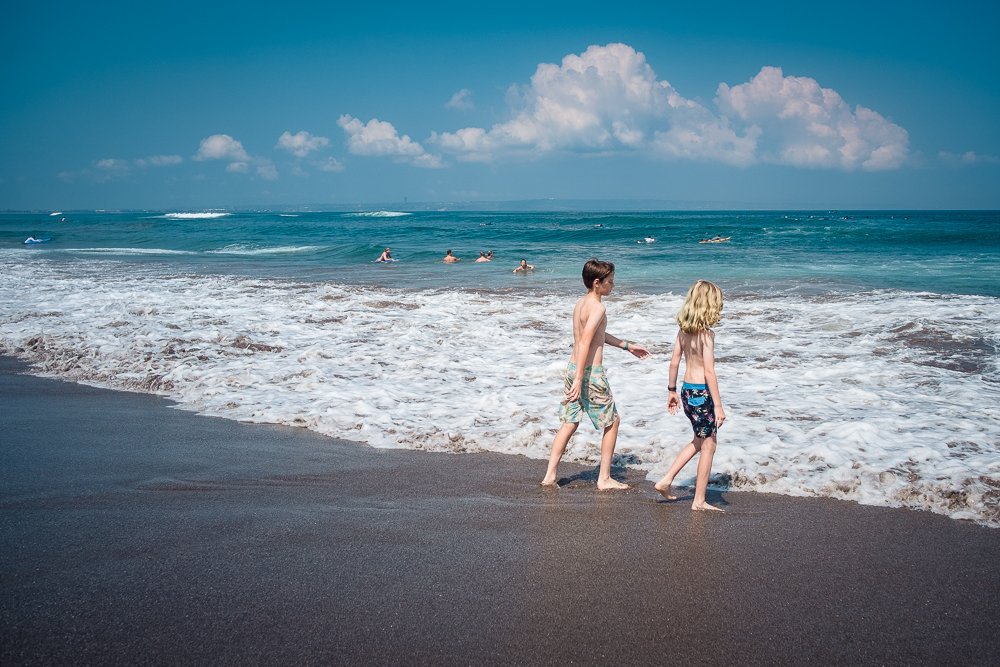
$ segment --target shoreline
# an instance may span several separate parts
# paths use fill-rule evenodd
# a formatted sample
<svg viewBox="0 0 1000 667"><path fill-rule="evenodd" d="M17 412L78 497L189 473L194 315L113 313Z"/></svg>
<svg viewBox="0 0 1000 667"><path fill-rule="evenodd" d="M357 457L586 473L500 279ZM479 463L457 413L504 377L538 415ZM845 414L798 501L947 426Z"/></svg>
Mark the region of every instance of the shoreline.
<svg viewBox="0 0 1000 667"><path fill-rule="evenodd" d="M172 409L168 399L24 375L26 363L0 356L2 459L0 658L5 664L322 662L452 663L679 662L703 664L959 663L988 664L1000 650L994 606L1000 597L1000 531L926 512L751 492L712 492L709 500L728 504L726 515L690 512L690 501L661 502L640 470L615 470L636 488L623 492L596 492L594 469L564 462L559 471L572 482L555 492L538 488L545 462L504 454L453 454L375 448L290 427L248 424Z"/></svg>

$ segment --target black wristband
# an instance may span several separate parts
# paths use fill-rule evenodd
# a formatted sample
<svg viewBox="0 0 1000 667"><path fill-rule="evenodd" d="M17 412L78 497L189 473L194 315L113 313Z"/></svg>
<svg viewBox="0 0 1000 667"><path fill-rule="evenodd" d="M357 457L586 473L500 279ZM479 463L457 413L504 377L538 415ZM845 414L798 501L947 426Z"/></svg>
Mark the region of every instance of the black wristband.
<svg viewBox="0 0 1000 667"><path fill-rule="evenodd" d="M671 386L673 387L668 386L668 391L672 392L676 392L677 388L676 386Z"/></svg>

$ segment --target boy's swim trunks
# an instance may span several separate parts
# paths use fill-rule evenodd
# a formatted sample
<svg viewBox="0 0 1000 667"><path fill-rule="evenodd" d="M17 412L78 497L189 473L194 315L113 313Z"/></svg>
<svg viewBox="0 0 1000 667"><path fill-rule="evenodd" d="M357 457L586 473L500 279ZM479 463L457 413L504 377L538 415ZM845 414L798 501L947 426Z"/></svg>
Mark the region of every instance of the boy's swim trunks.
<svg viewBox="0 0 1000 667"><path fill-rule="evenodd" d="M582 413L586 412L597 430L606 429L619 417L603 366L598 365L585 367L581 394L578 400L569 403L564 397L560 404L560 421L566 423L578 423L582 421ZM564 386L564 395L569 392L575 379L577 367L575 363L569 363L565 377Z"/></svg>
<svg viewBox="0 0 1000 667"><path fill-rule="evenodd" d="M691 422L696 438L707 438L716 434L717 430L714 412L714 402L706 384L692 384L684 383L680 395L684 411Z"/></svg>

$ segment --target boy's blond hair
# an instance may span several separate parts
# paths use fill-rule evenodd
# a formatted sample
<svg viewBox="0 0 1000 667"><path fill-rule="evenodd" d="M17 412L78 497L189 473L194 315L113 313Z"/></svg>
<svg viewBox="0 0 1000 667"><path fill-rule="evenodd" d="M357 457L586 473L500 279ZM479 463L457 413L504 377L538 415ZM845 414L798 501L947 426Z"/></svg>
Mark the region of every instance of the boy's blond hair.
<svg viewBox="0 0 1000 667"><path fill-rule="evenodd" d="M713 283L705 280L698 280L692 285L676 318L678 323L683 331L690 334L712 327L720 321L723 304L723 297L721 289Z"/></svg>

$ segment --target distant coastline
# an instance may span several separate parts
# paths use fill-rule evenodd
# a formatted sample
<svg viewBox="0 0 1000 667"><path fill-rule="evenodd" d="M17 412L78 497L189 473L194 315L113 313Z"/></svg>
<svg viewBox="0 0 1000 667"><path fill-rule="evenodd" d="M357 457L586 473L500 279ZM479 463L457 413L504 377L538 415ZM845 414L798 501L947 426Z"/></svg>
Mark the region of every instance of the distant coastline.
<svg viewBox="0 0 1000 667"><path fill-rule="evenodd" d="M654 212L764 212L833 213L854 214L868 212L888 213L945 212L993 212L1000 209L966 208L947 208L849 207L825 206L813 203L733 202L701 200L540 198L536 199L411 201L283 204L263 205L238 204L226 206L200 206L128 207L103 209L58 207L61 214L70 215L74 213L183 212L222 211L231 212L339 212L388 210L414 212L438 211L445 212ZM0 214L39 214L50 215L57 207L41 209L0 209Z"/></svg>

